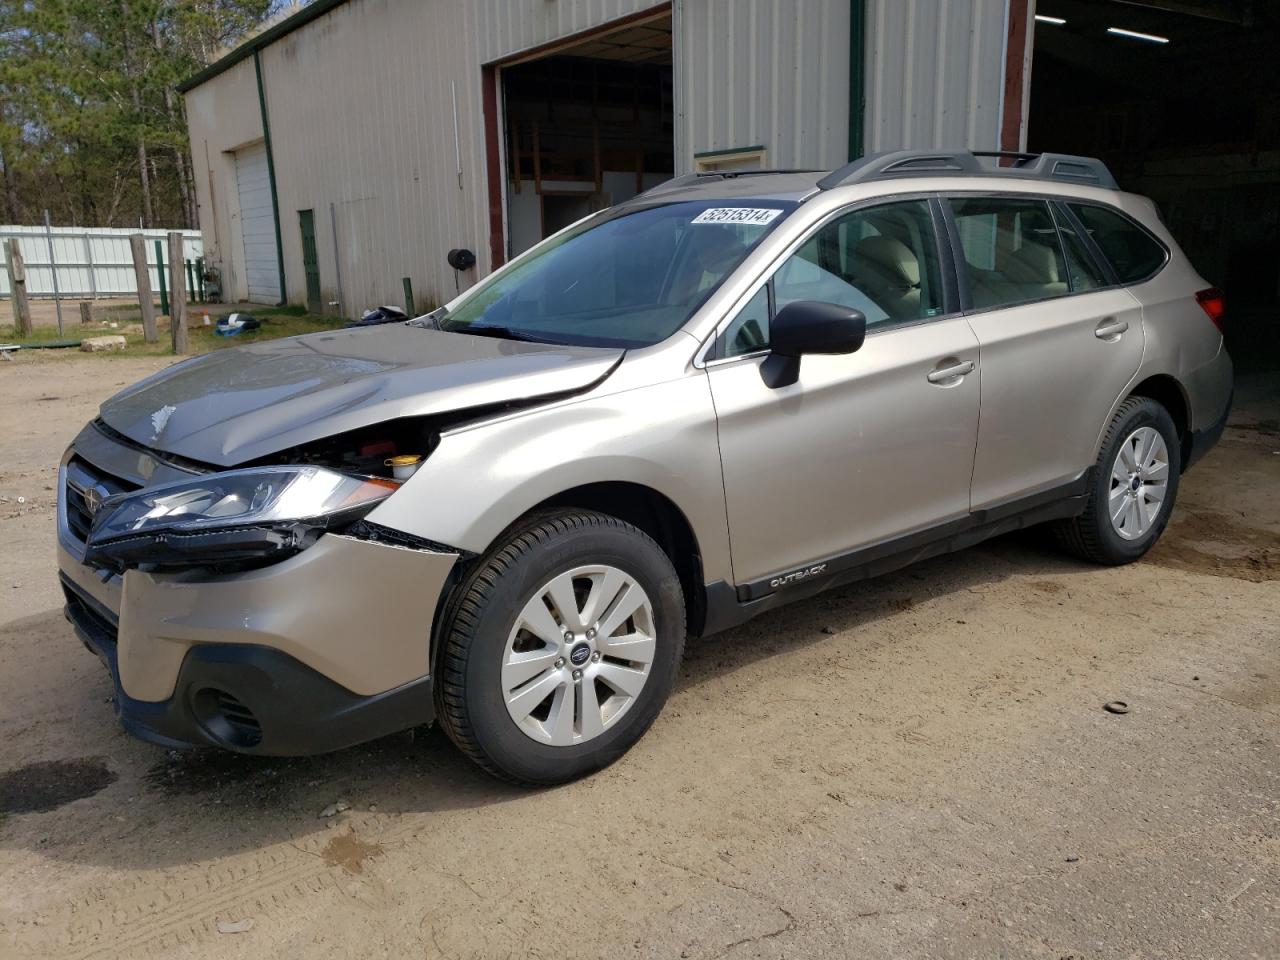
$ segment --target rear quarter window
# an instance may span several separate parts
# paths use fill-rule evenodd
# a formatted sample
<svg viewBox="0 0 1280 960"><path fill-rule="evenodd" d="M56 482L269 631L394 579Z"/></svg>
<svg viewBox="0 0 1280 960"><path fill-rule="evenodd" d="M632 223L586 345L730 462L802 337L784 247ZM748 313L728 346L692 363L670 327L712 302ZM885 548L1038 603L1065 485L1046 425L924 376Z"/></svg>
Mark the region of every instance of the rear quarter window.
<svg viewBox="0 0 1280 960"><path fill-rule="evenodd" d="M1167 262L1168 254L1164 246L1136 223L1118 212L1102 207L1085 204L1067 204L1111 264L1121 284L1141 282L1155 275Z"/></svg>

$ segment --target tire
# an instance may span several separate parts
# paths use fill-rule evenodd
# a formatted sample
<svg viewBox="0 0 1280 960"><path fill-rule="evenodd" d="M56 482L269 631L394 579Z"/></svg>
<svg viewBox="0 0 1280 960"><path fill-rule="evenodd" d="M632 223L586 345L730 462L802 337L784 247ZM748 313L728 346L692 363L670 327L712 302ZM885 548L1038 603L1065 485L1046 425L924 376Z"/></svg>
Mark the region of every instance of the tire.
<svg viewBox="0 0 1280 960"><path fill-rule="evenodd" d="M576 511L533 517L477 563L451 607L437 674L437 714L444 729L462 752L494 776L524 785L550 785L572 780L610 765L643 736L666 702L679 669L685 637L685 606L679 579L666 553L641 530L616 518L594 512ZM568 603L578 608L565 617L546 588L569 583ZM647 601L605 638L609 620L642 596ZM591 618L600 631L589 643L583 624ZM523 712L545 689L552 691L529 713ZM629 695L609 684L623 676ZM609 605L619 575L628 579ZM571 724L572 743L565 740L566 723ZM540 670L526 681L522 671ZM575 637L572 643L561 642L567 633ZM514 662L524 656L530 666Z"/></svg>
<svg viewBox="0 0 1280 960"><path fill-rule="evenodd" d="M1054 529L1058 541L1067 551L1084 560L1103 565L1122 565L1139 559L1154 545L1164 531L1174 507L1181 471L1180 446L1175 426L1166 409L1155 400L1132 396L1121 404L1105 432L1085 511L1077 517L1060 522ZM1121 453L1133 458L1135 436L1139 449L1152 430L1163 441L1165 466L1163 471L1156 469L1139 471L1137 491L1126 485L1134 474ZM1125 531L1113 521L1110 507L1112 503L1127 513L1121 522L1129 527ZM1159 487L1163 487L1158 507L1152 511L1152 498ZM1133 513L1135 502L1139 504L1140 514ZM1163 484L1156 482L1161 473L1165 478ZM1149 485L1144 476L1152 477Z"/></svg>

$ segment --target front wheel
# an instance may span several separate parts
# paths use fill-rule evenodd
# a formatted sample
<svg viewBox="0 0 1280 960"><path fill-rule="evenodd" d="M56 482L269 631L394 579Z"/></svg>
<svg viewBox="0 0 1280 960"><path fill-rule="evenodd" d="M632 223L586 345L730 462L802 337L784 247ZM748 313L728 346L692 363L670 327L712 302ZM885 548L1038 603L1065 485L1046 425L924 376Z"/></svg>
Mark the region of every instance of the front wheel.
<svg viewBox="0 0 1280 960"><path fill-rule="evenodd" d="M454 605L438 672L437 705L442 725L461 750L492 774L520 783L551 784L570 780L606 766L632 746L653 722L671 691L682 654L685 631L683 595L676 572L663 550L639 529L616 518L589 512L571 512L537 518L484 558L461 588L461 599Z"/></svg>
<svg viewBox="0 0 1280 960"><path fill-rule="evenodd" d="M1061 522L1055 530L1062 545L1080 558L1105 565L1119 565L1139 559L1154 545L1167 525L1174 505L1180 477L1180 447L1173 421L1163 406L1150 398L1132 397L1120 405L1104 437L1086 509L1080 516Z"/></svg>

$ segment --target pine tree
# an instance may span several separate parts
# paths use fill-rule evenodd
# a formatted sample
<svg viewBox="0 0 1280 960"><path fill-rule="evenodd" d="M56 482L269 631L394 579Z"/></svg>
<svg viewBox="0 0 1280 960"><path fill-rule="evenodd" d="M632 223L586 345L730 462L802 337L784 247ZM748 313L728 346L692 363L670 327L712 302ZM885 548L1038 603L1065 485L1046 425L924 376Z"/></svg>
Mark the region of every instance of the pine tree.
<svg viewBox="0 0 1280 960"><path fill-rule="evenodd" d="M47 207L58 222L88 226L195 226L196 214L184 104L175 87L263 24L275 13L280 0L0 0L0 222L37 222Z"/></svg>

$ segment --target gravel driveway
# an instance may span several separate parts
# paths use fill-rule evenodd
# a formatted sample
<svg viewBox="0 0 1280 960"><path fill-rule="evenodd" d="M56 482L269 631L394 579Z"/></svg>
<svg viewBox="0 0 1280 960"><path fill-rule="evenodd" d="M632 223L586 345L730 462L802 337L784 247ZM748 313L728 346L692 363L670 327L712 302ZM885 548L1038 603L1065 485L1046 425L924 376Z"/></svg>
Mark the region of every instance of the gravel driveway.
<svg viewBox="0 0 1280 960"><path fill-rule="evenodd" d="M1224 442L1186 477L1170 531L1146 561L1122 569L1087 568L1027 536L1006 538L776 612L734 631L692 643L670 706L639 746L610 770L566 788L527 792L490 781L434 731L394 737L325 757L286 761L169 752L129 739L113 721L108 677L63 621L53 559L54 473L61 450L104 397L165 361L24 356L0 366L0 812L0 957L632 957L636 958L1280 957L1280 380L1245 380ZM1127 715L1103 711L1111 700L1127 701Z"/></svg>

